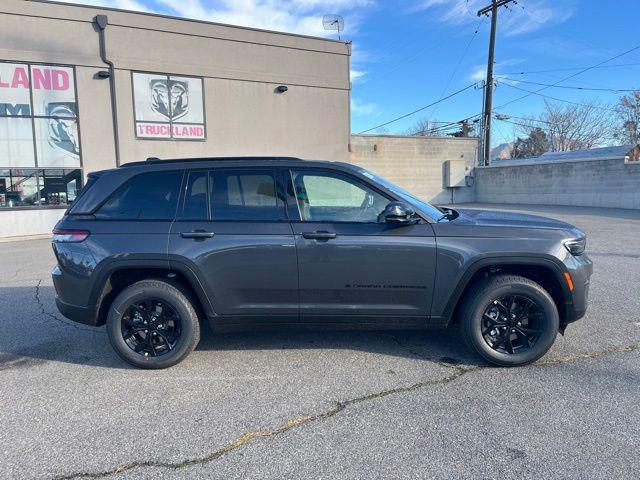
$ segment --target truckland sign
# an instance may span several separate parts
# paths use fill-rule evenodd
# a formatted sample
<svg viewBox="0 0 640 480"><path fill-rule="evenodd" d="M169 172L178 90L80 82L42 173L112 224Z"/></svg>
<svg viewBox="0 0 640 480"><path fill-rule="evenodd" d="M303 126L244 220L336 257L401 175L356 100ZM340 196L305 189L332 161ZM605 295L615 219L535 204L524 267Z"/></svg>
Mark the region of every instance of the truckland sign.
<svg viewBox="0 0 640 480"><path fill-rule="evenodd" d="M80 146L78 132L78 121L74 73L71 67L20 64L0 62L0 162L2 167L80 167Z"/></svg>
<svg viewBox="0 0 640 480"><path fill-rule="evenodd" d="M137 138L186 140L200 140L205 139L205 129L203 99L203 82L201 78L133 72L132 77L134 96L135 122L136 134Z"/></svg>

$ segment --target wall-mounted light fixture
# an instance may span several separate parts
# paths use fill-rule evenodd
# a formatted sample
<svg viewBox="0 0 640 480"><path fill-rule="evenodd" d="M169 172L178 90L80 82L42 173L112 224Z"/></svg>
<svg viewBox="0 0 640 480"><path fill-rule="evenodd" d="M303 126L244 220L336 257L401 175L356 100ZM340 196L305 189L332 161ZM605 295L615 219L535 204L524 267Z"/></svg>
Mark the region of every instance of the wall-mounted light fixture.
<svg viewBox="0 0 640 480"><path fill-rule="evenodd" d="M284 93L288 91L288 87L284 85L279 85L275 90L275 92L280 94Z"/></svg>
<svg viewBox="0 0 640 480"><path fill-rule="evenodd" d="M111 77L111 72L107 70L101 70L103 71L99 71L96 73L96 77L99 79L107 79Z"/></svg>

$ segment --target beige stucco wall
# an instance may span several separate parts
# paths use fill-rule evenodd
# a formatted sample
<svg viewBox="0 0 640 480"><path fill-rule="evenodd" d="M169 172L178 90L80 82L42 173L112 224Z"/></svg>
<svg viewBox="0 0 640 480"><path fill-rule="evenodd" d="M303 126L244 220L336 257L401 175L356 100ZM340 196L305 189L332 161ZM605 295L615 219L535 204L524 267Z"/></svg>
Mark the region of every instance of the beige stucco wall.
<svg viewBox="0 0 640 480"><path fill-rule="evenodd" d="M92 22L97 14L107 15L109 23L106 30L106 53L116 68L115 72L121 163L142 160L150 156L164 158L203 156L279 155L315 159L348 160L349 124L349 44L326 39L86 6L28 0L0 0L0 60L75 66L82 158L84 173L116 166L114 136L110 100L109 80L95 78L96 72L108 69L99 56L99 36ZM140 71L203 77L206 126L206 141L148 140L135 138L131 71ZM0 237L47 233L64 210L51 209L40 211L0 211ZM289 90L283 94L274 93L278 85L286 85Z"/></svg>
<svg viewBox="0 0 640 480"><path fill-rule="evenodd" d="M98 37L91 20L98 14L108 15L109 23L106 32L106 49L108 58L115 63L121 157L122 163L154 156L162 158L217 155L283 155L327 159L346 160L348 156L349 128L349 64L350 46L343 42L143 14L27 0L1 0L0 5L0 59L75 65L76 70L81 142L85 172L115 166L112 124L108 80L94 79L94 73L107 68L100 58ZM169 141L136 139L133 121L131 70L200 76L204 78L207 141ZM277 85L287 85L289 90L283 94L273 93Z"/></svg>
<svg viewBox="0 0 640 480"><path fill-rule="evenodd" d="M434 137L415 137L384 135L351 135L351 150L349 162L366 168L397 184L424 200L441 204L473 201L474 192L472 187L443 188L443 179L444 163L448 160L464 160L469 167L473 168L476 163L478 142L476 138Z"/></svg>

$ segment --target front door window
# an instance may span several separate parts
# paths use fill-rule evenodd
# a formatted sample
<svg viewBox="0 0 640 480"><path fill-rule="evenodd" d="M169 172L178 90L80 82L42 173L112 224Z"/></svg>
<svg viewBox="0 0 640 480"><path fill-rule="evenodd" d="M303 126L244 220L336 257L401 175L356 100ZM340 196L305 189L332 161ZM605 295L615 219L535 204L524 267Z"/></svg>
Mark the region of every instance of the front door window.
<svg viewBox="0 0 640 480"><path fill-rule="evenodd" d="M292 177L295 195L301 219L308 222L344 222L379 223L379 216L384 210L389 201L386 197L354 179L335 173L314 172L306 171L292 171Z"/></svg>

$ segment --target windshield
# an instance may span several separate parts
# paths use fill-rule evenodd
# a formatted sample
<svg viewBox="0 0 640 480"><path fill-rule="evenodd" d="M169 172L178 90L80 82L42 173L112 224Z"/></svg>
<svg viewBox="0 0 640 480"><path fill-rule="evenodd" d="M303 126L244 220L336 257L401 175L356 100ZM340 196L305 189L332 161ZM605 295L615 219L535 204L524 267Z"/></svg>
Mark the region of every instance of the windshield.
<svg viewBox="0 0 640 480"><path fill-rule="evenodd" d="M439 220L444 218L443 211L432 205L418 198L412 194L382 177L379 176L363 168L359 168L360 173L382 185L409 203L434 219Z"/></svg>

